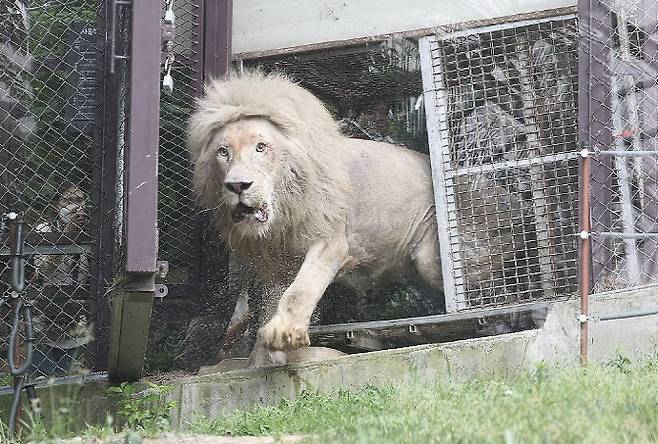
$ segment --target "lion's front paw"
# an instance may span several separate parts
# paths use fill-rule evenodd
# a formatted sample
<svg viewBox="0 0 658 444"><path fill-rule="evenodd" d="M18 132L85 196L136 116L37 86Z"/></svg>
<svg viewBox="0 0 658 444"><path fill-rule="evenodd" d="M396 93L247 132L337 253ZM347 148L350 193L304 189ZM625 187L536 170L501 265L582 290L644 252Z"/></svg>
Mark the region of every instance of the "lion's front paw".
<svg viewBox="0 0 658 444"><path fill-rule="evenodd" d="M262 327L259 332L263 345L269 349L287 351L309 346L310 344L310 339L308 335L308 327L304 322L300 322L292 317L287 315L276 314L273 318Z"/></svg>

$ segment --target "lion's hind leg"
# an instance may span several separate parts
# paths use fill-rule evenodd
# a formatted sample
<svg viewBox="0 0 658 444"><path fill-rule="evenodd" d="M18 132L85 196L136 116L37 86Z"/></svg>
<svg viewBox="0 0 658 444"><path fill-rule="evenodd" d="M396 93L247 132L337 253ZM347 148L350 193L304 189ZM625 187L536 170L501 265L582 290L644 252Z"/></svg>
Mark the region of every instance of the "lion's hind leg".
<svg viewBox="0 0 658 444"><path fill-rule="evenodd" d="M440 300L440 305L445 305L442 299L443 291L443 280L440 262L439 247L438 238L434 230L428 230L425 235L412 253L411 257L413 265L424 287L428 288Z"/></svg>

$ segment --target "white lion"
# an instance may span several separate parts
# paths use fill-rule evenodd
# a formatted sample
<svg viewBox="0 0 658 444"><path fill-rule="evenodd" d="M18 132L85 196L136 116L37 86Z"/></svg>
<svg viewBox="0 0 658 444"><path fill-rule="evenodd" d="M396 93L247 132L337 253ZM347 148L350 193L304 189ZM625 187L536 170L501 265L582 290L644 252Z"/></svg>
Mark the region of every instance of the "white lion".
<svg viewBox="0 0 658 444"><path fill-rule="evenodd" d="M253 366L285 362L285 352L309 345L308 329L312 313L329 284L338 279L359 290L375 282L409 280L431 288L442 301L442 284L430 164L427 156L395 145L347 138L340 133L337 124L319 99L282 75L265 75L257 72L209 84L190 121L189 146L194 167L194 188L200 203L206 208L213 209L216 226L226 244L236 252L243 262L252 265L268 289L269 298L265 303L266 322L261 327L250 359Z"/></svg>

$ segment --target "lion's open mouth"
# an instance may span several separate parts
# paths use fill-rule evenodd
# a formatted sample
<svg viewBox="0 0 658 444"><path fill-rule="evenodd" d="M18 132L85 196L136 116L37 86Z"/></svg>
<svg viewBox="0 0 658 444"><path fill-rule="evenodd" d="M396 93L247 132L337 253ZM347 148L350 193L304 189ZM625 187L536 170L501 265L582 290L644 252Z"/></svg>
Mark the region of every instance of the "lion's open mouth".
<svg viewBox="0 0 658 444"><path fill-rule="evenodd" d="M235 208L231 212L231 217L235 224L251 216L256 220L262 223L267 222L268 218L267 204L265 203L258 207L251 207L247 205L240 201Z"/></svg>

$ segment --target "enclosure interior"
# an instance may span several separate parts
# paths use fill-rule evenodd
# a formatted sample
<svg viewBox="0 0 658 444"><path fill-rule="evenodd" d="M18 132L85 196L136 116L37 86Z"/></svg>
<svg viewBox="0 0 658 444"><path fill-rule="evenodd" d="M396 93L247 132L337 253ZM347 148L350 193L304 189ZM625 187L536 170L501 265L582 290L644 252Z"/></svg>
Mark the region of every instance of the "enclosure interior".
<svg viewBox="0 0 658 444"><path fill-rule="evenodd" d="M576 289L578 175L576 46L576 18L562 16L447 32L423 38L395 38L328 49L242 60L235 66L284 72L323 99L347 136L400 144L431 156L446 289L457 312L572 296ZM1 4L0 41L12 52L0 52L0 87L8 92L0 100L0 214L16 207L23 212L28 234L27 296L35 301L37 348L33 376L57 376L99 366L106 358L110 295L121 263L123 136L126 78L120 76L107 90L102 18L97 2L31 2L27 18ZM190 370L216 362L223 349L222 338L237 299L235 263L210 227L208 213L195 206L190 184L191 170L185 147L186 122L201 87L203 59L199 1L175 1L178 35L174 49L174 91L161 99L159 197L159 256L169 262L168 295L155 301L147 351L146 372ZM604 67L592 77L605 87L591 96L605 112L591 135L598 150L656 150L655 22L644 19L656 8L644 1L616 3L612 9L595 0L592 9L604 12L593 21L602 36L597 62ZM595 158L592 184L594 231L627 233L629 237L593 238L596 289L617 288L639 281L650 282L656 277L656 241L635 235L656 231L655 162L648 156L641 159ZM333 285L314 314L313 325L419 317L441 313L441 296L402 284L374 288L357 298L350 290ZM11 311L7 303L0 307L0 372L4 372ZM7 226L0 231L0 291L6 296L9 246ZM116 115L113 127L106 116Z"/></svg>
<svg viewBox="0 0 658 444"><path fill-rule="evenodd" d="M444 158L433 152L434 167L440 163L451 186L442 188L450 203L444 208L451 230L447 244L453 257L452 270L461 299L458 310L501 306L568 296L576 290L576 222L577 210L576 109L576 34L574 17L560 17L451 34L433 40L431 65L427 69L437 86L424 85L418 38L399 38L323 50L239 60L235 68L283 72L323 100L346 136L395 143L430 155L425 110L428 89L440 90L445 106L438 112ZM236 302L235 270L229 263L228 255L208 226L207 214L194 207L189 187L190 167L184 155L184 124L175 117L189 113L195 91L194 62L188 62L189 47L179 46L173 73L181 81L172 96L163 96L161 144L160 245L161 257L170 261L170 274L166 282L174 292L156 304L146 364L149 371L178 369L187 370L216 362L225 352L221 339ZM312 325L320 325L417 317L442 313L441 296L403 284L371 288L365 296L332 284L313 316ZM232 354L245 354L249 349L238 344ZM477 230L466 228L477 220ZM483 196L477 190L495 190Z"/></svg>

